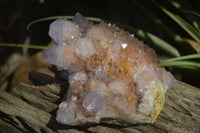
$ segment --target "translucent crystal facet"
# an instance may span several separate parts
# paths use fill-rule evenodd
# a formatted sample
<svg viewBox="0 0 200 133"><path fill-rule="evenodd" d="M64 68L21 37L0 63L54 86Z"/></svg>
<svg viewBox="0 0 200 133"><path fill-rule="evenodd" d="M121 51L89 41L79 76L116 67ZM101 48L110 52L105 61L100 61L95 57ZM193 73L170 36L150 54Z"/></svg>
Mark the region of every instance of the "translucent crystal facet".
<svg viewBox="0 0 200 133"><path fill-rule="evenodd" d="M157 56L153 50L130 34L112 24L107 24L103 22L99 24L93 24L89 22L81 15L77 13L72 21L61 19L55 20L50 26L49 35L58 45L52 47L45 51L44 55L48 62L56 66L58 70L68 71L69 89L64 102L60 103L56 120L61 123L73 125L79 125L87 123L98 123L101 119L108 118L121 120L132 123L142 122L149 123L154 121L163 107L165 98L165 94L168 88L172 87L176 81L172 74L158 65L159 63Z"/></svg>

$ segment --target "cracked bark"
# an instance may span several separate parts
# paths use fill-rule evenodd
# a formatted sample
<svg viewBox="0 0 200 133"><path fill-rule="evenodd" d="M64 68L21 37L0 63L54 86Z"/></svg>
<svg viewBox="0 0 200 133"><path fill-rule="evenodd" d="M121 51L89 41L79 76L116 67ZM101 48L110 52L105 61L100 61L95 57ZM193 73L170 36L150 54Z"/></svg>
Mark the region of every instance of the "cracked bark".
<svg viewBox="0 0 200 133"><path fill-rule="evenodd" d="M55 118L57 109L57 105L61 102L59 95L60 91L60 87L56 84L41 86L37 87L22 83L17 86L9 93L3 90L0 90L0 122L1 132L48 132L69 133L80 132L85 131L83 132L112 133L120 132L141 133L166 133L170 132L177 133L185 133L189 132L198 133L200 132L200 89L191 86L185 83L179 81L173 88L167 90L166 97L166 101L163 109L156 120L153 124L139 124L125 125L117 123L111 120L109 123L103 123L91 125L79 126L73 126L63 125L56 122Z"/></svg>

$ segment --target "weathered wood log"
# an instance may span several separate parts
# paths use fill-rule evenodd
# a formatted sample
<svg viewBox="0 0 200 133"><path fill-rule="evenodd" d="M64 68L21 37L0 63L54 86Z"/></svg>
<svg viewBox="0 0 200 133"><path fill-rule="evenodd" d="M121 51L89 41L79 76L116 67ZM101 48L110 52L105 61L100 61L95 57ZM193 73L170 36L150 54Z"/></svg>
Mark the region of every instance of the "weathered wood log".
<svg viewBox="0 0 200 133"><path fill-rule="evenodd" d="M117 123L112 120L108 123L103 123L91 125L83 126L73 126L63 125L56 122L55 118L57 109L57 105L61 102L59 95L60 91L60 87L56 84L41 86L37 87L22 83L15 87L12 92L9 93L0 89L0 131L3 132L50 132L67 133L82 132L115 133L125 132L136 133L157 133L159 132L164 133L168 132L177 133L200 133L200 89L191 86L185 83L179 81L175 86L167 91L166 98L166 102L163 109L160 114L156 121L152 124L143 124L125 125Z"/></svg>

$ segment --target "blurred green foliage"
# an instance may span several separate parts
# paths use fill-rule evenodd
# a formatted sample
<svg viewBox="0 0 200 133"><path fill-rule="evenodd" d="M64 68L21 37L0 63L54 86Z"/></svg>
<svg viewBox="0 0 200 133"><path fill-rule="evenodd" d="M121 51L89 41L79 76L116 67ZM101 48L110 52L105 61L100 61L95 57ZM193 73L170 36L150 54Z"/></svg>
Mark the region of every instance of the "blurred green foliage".
<svg viewBox="0 0 200 133"><path fill-rule="evenodd" d="M108 20L104 21L114 23L120 27L125 29L133 33L138 37L142 38L142 39L150 41L159 48L161 49L167 54L171 56L176 58L167 57L165 58L160 58L160 65L163 66L168 66L179 67L189 69L200 69L200 63L196 61L190 61L193 59L200 58L200 54L191 53L191 55L186 55L182 54L181 56L181 51L180 51L171 44L155 35L148 32L142 31L144 30L134 28L127 25L112 21ZM183 12L183 15L188 16L189 18L193 23L193 25L188 22L182 18L182 16L173 13L167 9L168 7L160 4L163 2L159 3L154 0L150 1L162 11L170 18L182 28L195 42L199 44L199 48L200 46L200 30L198 29L199 25L198 21L193 19L189 14L187 14L189 10L183 9L182 10L181 5L182 4L177 1L173 1L169 0L169 4L171 4L175 7L177 11ZM184 37L182 37L176 33L169 27L165 24L163 20L157 17L155 13L146 8L143 4L139 3L139 1L135 0L133 0L133 3L139 7L149 18L153 20L153 22L157 24L158 28L162 29L162 30L168 34L175 43L178 42L180 43ZM74 17L70 16L56 16L54 17L50 17L37 20L29 24L27 28L29 29L31 25L39 22L60 18L66 18L71 19ZM90 17L91 18L87 18L91 21L100 22L101 20L100 18L96 18ZM191 10L190 14L192 12L192 14L199 15L197 12Z"/></svg>
<svg viewBox="0 0 200 133"><path fill-rule="evenodd" d="M189 82L196 81L195 85L200 85L199 81L200 77L200 37L200 0L127 0L120 1L108 0L95 1L89 0L82 1L80 0L69 0L51 1L45 0L44 3L38 4L39 1L28 2L24 0L20 0L17 2L13 0L10 1L4 0L0 4L1 10L7 9L5 5L15 5L12 3L20 3L25 6L19 6L21 11L22 12L26 12L26 16L31 15L22 21L24 30L29 23L28 28L31 28L31 44L38 44L39 46L35 45L30 45L30 48L42 49L47 47L41 46L39 44L46 44L46 41L41 41L47 38L48 24L52 21L45 21L49 23L38 23L46 20L50 20L62 17L71 19L74 16L67 16L70 15L74 15L78 11L85 16L94 16L87 19L97 22L103 20L109 23L113 23L126 30L132 33L141 40L148 44L158 53L160 61L160 65L168 68L175 73L181 73L182 79L190 80ZM19 41L12 41L9 37L9 41L0 44L3 46L7 45L8 46L16 47L13 43L23 43ZM10 37L13 38L13 32L9 32L11 33ZM0 25L0 36L1 34L1 23ZM13 25L18 28L18 27L12 23L10 27ZM38 43L35 39L41 40ZM18 45L17 47L23 46L22 45ZM54 17L48 17L50 16L56 16ZM45 32L41 31L45 29ZM4 44L6 43L10 43L12 44ZM187 75L183 74L188 73ZM187 76L187 78L183 77ZM1 13L0 18L1 20Z"/></svg>

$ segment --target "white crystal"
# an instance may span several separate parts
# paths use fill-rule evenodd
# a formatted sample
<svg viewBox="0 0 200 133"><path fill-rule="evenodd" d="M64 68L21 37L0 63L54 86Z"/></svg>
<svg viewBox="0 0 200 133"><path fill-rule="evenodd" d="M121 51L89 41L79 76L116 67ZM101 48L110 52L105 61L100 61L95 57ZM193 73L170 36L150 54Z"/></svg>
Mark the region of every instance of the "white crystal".
<svg viewBox="0 0 200 133"><path fill-rule="evenodd" d="M94 54L95 53L95 49L91 41L92 40L90 40L86 38L81 38L77 40L76 50L75 48L76 53L80 58L84 59Z"/></svg>
<svg viewBox="0 0 200 133"><path fill-rule="evenodd" d="M128 44L124 43L120 45L123 47L121 48L126 49L126 46L127 48Z"/></svg>
<svg viewBox="0 0 200 133"><path fill-rule="evenodd" d="M70 87L71 86L72 86L76 84L77 85L84 85L87 80L87 74L85 72L81 71L80 72L74 73L69 76Z"/></svg>
<svg viewBox="0 0 200 133"><path fill-rule="evenodd" d="M69 76L69 85L67 96L64 101L60 105L57 114L57 121L61 123L73 125L80 125L89 122L98 123L101 119L106 118L119 119L128 122L134 123L139 122L152 123L156 118L163 107L166 90L172 86L176 81L172 74L159 66L159 62L155 52L142 42L138 41L134 36L111 24L108 25L102 22L96 25L89 22L82 16L77 13L72 22L67 20L61 19L55 21L51 24L49 34L56 43L65 45L56 45L44 52L47 61L56 66L60 70L64 70L68 72Z"/></svg>
<svg viewBox="0 0 200 133"><path fill-rule="evenodd" d="M102 111L104 108L106 104L106 101L104 95L100 93L96 92L90 92L85 98L83 103L83 107L86 109L88 110L86 111L93 112Z"/></svg>
<svg viewBox="0 0 200 133"><path fill-rule="evenodd" d="M62 58L64 53L65 47L61 45L57 46L54 46L50 48L45 51L43 52L45 53L43 53L45 57L48 62L54 65L59 66L61 67L63 64L63 60Z"/></svg>
<svg viewBox="0 0 200 133"><path fill-rule="evenodd" d="M73 39L78 37L79 35L79 31L75 24L70 21L69 21L65 19L59 19L57 20L56 20L52 23L51 24L49 30L49 36L58 44L62 45L64 44L65 46L67 38L69 38Z"/></svg>
<svg viewBox="0 0 200 133"><path fill-rule="evenodd" d="M108 86L110 90L114 93L118 93L123 95L123 94L127 92L123 91L127 89L126 87L127 87L125 83L121 80L119 80L109 83L109 85Z"/></svg>
<svg viewBox="0 0 200 133"><path fill-rule="evenodd" d="M60 104L64 106L62 107L63 106L59 106L59 112L58 110L56 120L59 122L67 124L69 123L73 123L75 115L75 112L74 111L77 107L75 103L73 102L72 102L68 104L65 102Z"/></svg>

